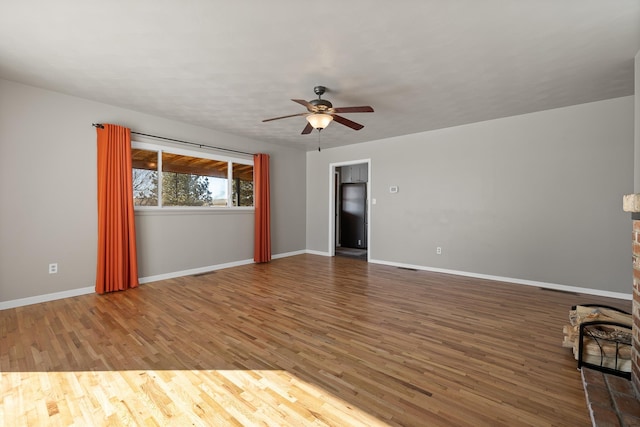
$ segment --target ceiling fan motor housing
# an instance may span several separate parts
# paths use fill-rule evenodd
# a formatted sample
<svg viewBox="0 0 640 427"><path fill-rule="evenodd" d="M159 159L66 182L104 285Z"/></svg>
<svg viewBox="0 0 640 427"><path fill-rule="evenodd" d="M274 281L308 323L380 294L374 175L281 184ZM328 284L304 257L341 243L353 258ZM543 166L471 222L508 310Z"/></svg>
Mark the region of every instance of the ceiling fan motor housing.
<svg viewBox="0 0 640 427"><path fill-rule="evenodd" d="M318 95L318 99L313 100L309 101L309 104L313 105L314 109L309 109L310 112L321 113L326 112L332 108L332 103L326 100L322 100L321 97L326 91L326 86L314 86L314 94Z"/></svg>
<svg viewBox="0 0 640 427"><path fill-rule="evenodd" d="M310 101L309 100L309 104L313 105L316 112L323 112L327 111L332 108L332 103L326 100L320 99L315 99Z"/></svg>

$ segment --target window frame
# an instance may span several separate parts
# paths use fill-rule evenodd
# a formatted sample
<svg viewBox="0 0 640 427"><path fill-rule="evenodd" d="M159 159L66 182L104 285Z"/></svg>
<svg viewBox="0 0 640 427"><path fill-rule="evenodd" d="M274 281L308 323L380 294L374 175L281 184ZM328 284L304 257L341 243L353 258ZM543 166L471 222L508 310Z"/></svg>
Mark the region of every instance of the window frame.
<svg viewBox="0 0 640 427"><path fill-rule="evenodd" d="M240 164L254 166L254 159L249 159L209 153L203 151L191 150L164 145L131 140L131 149L137 149L157 152L158 194L158 206L134 206L134 211L139 212L184 212L188 211L195 212L215 212L244 211L254 211L256 206L234 206L232 189L233 181L233 164ZM179 155L194 157L217 161L225 161L228 163L227 170L227 202L226 206L162 206L162 152ZM255 199L255 174L254 176L254 201Z"/></svg>

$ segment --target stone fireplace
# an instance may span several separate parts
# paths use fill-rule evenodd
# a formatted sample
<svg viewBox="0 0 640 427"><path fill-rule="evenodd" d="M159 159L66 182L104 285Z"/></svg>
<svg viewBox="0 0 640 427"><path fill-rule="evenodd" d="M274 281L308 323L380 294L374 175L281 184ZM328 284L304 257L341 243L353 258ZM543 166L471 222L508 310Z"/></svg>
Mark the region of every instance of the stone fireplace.
<svg viewBox="0 0 640 427"><path fill-rule="evenodd" d="M633 225L632 232L632 251L633 273L633 300L632 305L633 327L633 336L632 365L631 380L635 386L636 390L640 390L640 194L624 195L623 202L623 210L632 214Z"/></svg>

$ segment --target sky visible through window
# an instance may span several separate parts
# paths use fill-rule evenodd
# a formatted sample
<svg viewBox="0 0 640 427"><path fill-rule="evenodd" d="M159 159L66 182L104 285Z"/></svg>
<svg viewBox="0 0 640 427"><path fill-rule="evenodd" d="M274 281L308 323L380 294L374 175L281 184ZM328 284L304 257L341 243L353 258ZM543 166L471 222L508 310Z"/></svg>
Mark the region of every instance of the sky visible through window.
<svg viewBox="0 0 640 427"><path fill-rule="evenodd" d="M208 188L210 192L213 200L222 200L220 199L227 200L227 180L222 178L213 177L209 177L208 183L209 182Z"/></svg>

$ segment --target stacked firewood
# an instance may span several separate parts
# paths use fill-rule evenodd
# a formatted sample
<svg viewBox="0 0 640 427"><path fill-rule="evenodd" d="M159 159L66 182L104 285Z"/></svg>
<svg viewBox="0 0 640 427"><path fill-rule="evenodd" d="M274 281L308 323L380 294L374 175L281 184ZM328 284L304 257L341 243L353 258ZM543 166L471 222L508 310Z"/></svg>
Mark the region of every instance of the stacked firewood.
<svg viewBox="0 0 640 427"><path fill-rule="evenodd" d="M629 363L623 363L619 361L631 361L631 341L632 337L631 328L631 315L604 307L578 306L569 311L570 324L563 327L564 340L563 347L572 348L575 360L579 360L580 325L585 322L609 321L622 323L630 327L596 324L589 327L583 338L583 360L588 361L592 360L601 366L607 366L615 369L626 370Z"/></svg>

